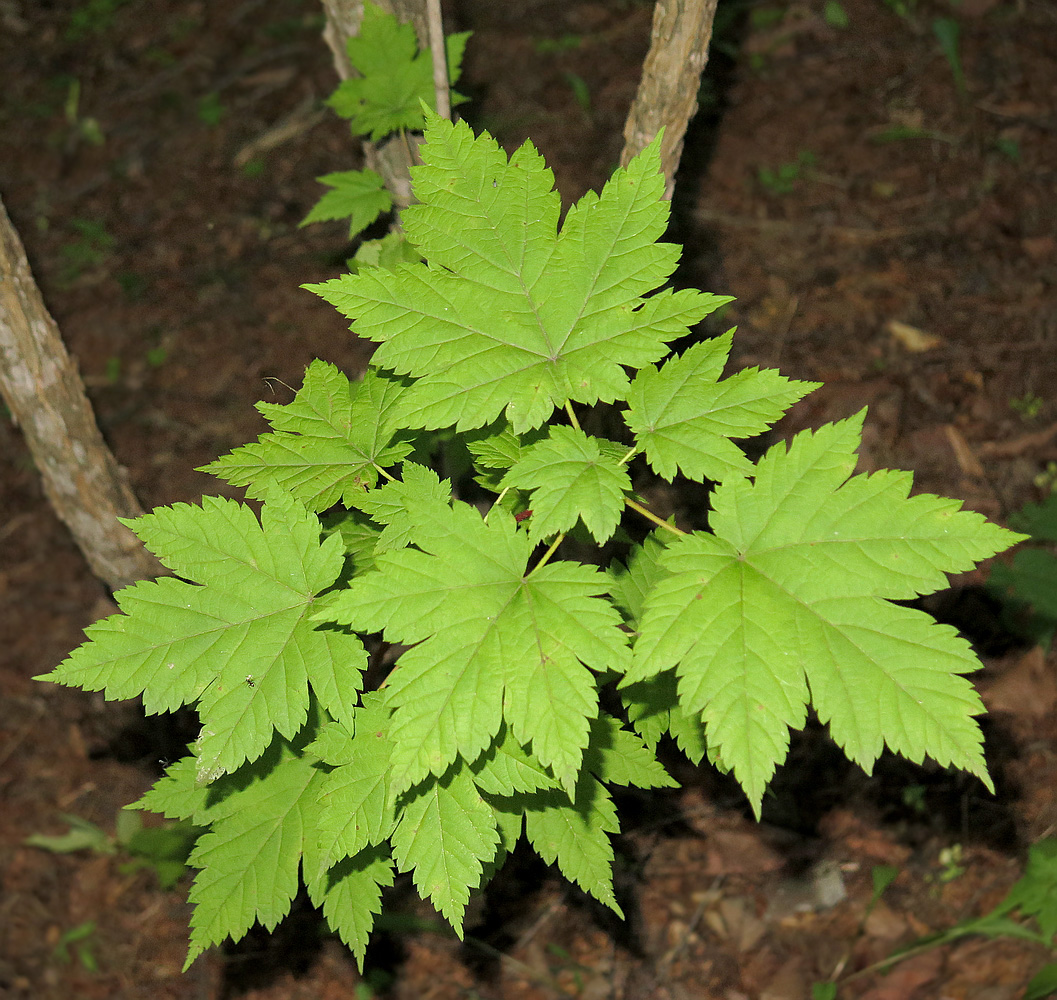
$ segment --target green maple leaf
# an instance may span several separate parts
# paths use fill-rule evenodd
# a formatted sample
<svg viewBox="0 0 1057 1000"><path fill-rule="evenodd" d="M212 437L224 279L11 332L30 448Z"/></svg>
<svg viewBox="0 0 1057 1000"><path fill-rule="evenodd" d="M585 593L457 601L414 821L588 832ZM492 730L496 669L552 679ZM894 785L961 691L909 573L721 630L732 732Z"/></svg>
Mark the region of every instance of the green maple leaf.
<svg viewBox="0 0 1057 1000"><path fill-rule="evenodd" d="M392 198L384 186L381 176L372 170L329 173L317 178L317 182L333 189L324 194L303 220L299 223L300 227L317 222L349 219L350 226L349 235L350 240L368 226L381 214L392 209Z"/></svg>
<svg viewBox="0 0 1057 1000"><path fill-rule="evenodd" d="M345 859L334 867L321 893L323 913L329 925L352 951L362 974L366 947L377 915L382 909L382 889L394 885L393 862L384 848L372 847L363 850L355 857ZM313 901L318 904L320 900L313 894Z"/></svg>
<svg viewBox="0 0 1057 1000"><path fill-rule="evenodd" d="M353 320L356 334L381 344L372 359L379 367L418 379L401 398L400 412L412 426L466 430L492 423L503 410L516 434L537 426L568 400L592 403L625 398L629 383L624 366L637 368L663 357L669 342L729 299L689 290L653 292L674 272L679 248L657 242L669 218L657 141L609 181L600 196L590 193L569 211L558 233L560 202L551 173L529 142L509 160L490 136L475 138L465 123L452 124L430 114L420 167L412 169L418 203L403 214L406 237L430 263L406 265L393 273L370 269L309 287Z"/></svg>
<svg viewBox="0 0 1057 1000"><path fill-rule="evenodd" d="M199 870L189 896L194 905L190 945L185 970L202 951L230 936L237 940L257 921L272 930L286 914L299 885L299 872L303 853L314 849L313 831L319 809L317 801L323 775L299 749L302 738L292 744L278 737L252 766L225 776L206 789L197 780L198 764L192 756L177 762L135 806L212 827L198 841L188 862Z"/></svg>
<svg viewBox="0 0 1057 1000"><path fill-rule="evenodd" d="M463 913L471 890L479 886L485 864L495 856L500 840L492 810L479 793L466 766L460 762L441 778L430 778L404 796L398 821L392 837L394 855L402 870L411 870L415 884L423 898L429 898L461 937Z"/></svg>
<svg viewBox="0 0 1057 1000"><path fill-rule="evenodd" d="M302 387L289 405L258 403L257 407L269 420L274 430L202 468L232 484L245 487L250 495L260 498L277 486L316 511L323 511L340 500L348 504L376 483L380 469L399 461L413 449L408 441L393 441L394 429L391 420L394 402L403 390L400 385L369 370L360 382L353 384L333 365L317 360L308 367Z"/></svg>
<svg viewBox="0 0 1057 1000"><path fill-rule="evenodd" d="M607 790L591 774L585 773L579 777L571 802L562 792L540 792L530 797L524 807L526 836L539 855L550 864L556 863L563 875L610 908L619 916L624 917L613 893L612 882L613 849L608 834L618 832L619 828L615 807Z"/></svg>
<svg viewBox="0 0 1057 1000"><path fill-rule="evenodd" d="M615 561L607 571L610 581L610 592L616 605L624 613L629 625L636 625L641 617L643 605L648 594L668 574L660 564L666 545L672 537L667 531L658 530L651 533L642 544L633 547L628 557L626 565Z"/></svg>
<svg viewBox="0 0 1057 1000"><path fill-rule="evenodd" d="M354 506L385 526L378 538L374 550L375 554L388 550L404 548L410 541L418 525L417 513L422 506L435 502L446 506L451 496L451 483L448 479L442 482L436 472L412 462L405 462L402 468L402 479L392 481L381 487L355 497L352 502Z"/></svg>
<svg viewBox="0 0 1057 1000"><path fill-rule="evenodd" d="M679 471L689 479L722 481L732 474L749 475L753 464L730 439L750 438L772 426L792 404L817 387L820 383L792 381L773 370L745 369L726 379L719 379L731 349L733 330L724 335L693 345L680 357L669 359L659 370L650 364L639 371L631 385L625 419L655 471L670 482Z"/></svg>
<svg viewBox="0 0 1057 1000"><path fill-rule="evenodd" d="M349 119L354 134L369 134L372 142L378 142L390 133L404 129L413 131L422 129L422 102L435 109L432 57L430 51L420 51L413 24L403 24L374 4L364 3L363 16L358 35L349 39L347 45L349 61L362 76L343 81L327 103L341 116ZM458 80L462 58L469 32L448 35L445 39L446 57L449 84ZM453 106L464 100L459 94L451 93Z"/></svg>
<svg viewBox="0 0 1057 1000"><path fill-rule="evenodd" d="M315 596L333 584L344 563L338 535L321 542L319 521L296 502L276 496L264 506L260 523L249 508L227 499L206 497L200 507L182 504L162 508L128 523L169 569L201 586L170 578L138 584L115 595L124 614L114 615L88 628L88 641L45 678L122 699L142 695L147 713L166 711L197 702L204 729L197 744L200 779L208 781L259 756L272 741L274 731L292 738L307 720L310 663L313 687L329 713L347 719L367 658L358 638L318 628L308 620Z"/></svg>
<svg viewBox="0 0 1057 1000"><path fill-rule="evenodd" d="M525 434L516 434L505 422L468 433L465 437L467 447L478 468L505 472L517 464L523 457L529 447L547 437L548 428L535 429ZM496 492L499 492L499 475L496 479Z"/></svg>
<svg viewBox="0 0 1057 1000"><path fill-rule="evenodd" d="M350 272L357 273L360 268L368 266L381 267L394 272L401 264L421 262L421 257L407 242L402 231L391 231L380 239L363 241L359 246L352 259L347 262Z"/></svg>
<svg viewBox="0 0 1057 1000"><path fill-rule="evenodd" d="M393 830L395 818L390 792L389 771L392 748L388 735L390 713L379 693L374 692L363 697L363 705L356 713L355 737L340 723L330 724L308 749L334 768L323 780L320 801L321 812L318 829L321 866L328 869L342 858L356 855L365 848L383 844Z"/></svg>
<svg viewBox="0 0 1057 1000"><path fill-rule="evenodd" d="M667 574L647 597L627 685L675 668L681 705L703 719L714 758L734 772L757 813L765 786L788 750L788 728L804 725L808 699L850 758L869 771L884 745L916 762L927 755L977 774L990 788L975 717L984 707L964 675L980 666L966 641L920 612L889 603L885 598L904 600L944 587L947 573L959 572L1009 546L1019 537L950 501L928 495L909 498L910 474L890 471L852 477L863 415L797 435L789 448L775 446L757 463L754 480L731 478L714 490L710 534L692 534L670 543L660 562Z"/></svg>
<svg viewBox="0 0 1057 1000"><path fill-rule="evenodd" d="M674 674L669 671L629 685L621 691L622 700L633 728L650 748L654 747L665 733L670 733L686 756L696 764L704 757L706 750L700 717L686 713L679 701ZM667 542L673 537L670 533L658 530L650 534L642 545L634 547L625 566L615 562L608 570L611 582L611 594L616 605L624 613L629 626L637 627L647 597L662 579L670 575L661 562Z"/></svg>
<svg viewBox="0 0 1057 1000"><path fill-rule="evenodd" d="M286 752L266 775L256 778L243 792L228 797L226 815L213 819L212 829L199 839L188 863L200 869L188 898L194 904L190 945L185 970L199 953L229 936L239 939L256 920L270 931L286 915L299 886L298 876L306 834L313 826L321 773L305 759Z"/></svg>
<svg viewBox="0 0 1057 1000"><path fill-rule="evenodd" d="M627 450L587 435L581 430L563 426L553 426L548 438L529 446L499 484L501 488L516 487L532 491L530 535L536 541L571 529L580 518L601 545L613 535L623 511L624 497L631 489L630 476L621 461Z"/></svg>
<svg viewBox="0 0 1057 1000"><path fill-rule="evenodd" d="M461 502L450 507L435 500L413 508L417 527L410 539L420 548L381 553L375 571L356 577L321 615L365 632L384 630L387 641L416 645L403 654L388 681L387 704L394 710L388 737L394 742L391 779L396 793L431 775L442 775L458 756L473 762L491 743L505 720L520 743L532 745L533 753L568 790L574 785L588 735L589 719L597 715L597 692L589 668L623 670L627 663L626 636L619 630L619 617L609 603L596 596L606 590L605 576L593 568L562 561L525 573L534 545L508 516L496 511L488 523L475 508Z"/></svg>

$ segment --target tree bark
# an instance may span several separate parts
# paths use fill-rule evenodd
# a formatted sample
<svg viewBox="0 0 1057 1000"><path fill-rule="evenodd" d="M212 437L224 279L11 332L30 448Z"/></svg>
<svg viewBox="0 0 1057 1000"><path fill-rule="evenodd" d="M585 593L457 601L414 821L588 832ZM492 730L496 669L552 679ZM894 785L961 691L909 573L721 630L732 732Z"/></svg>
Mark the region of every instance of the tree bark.
<svg viewBox="0 0 1057 1000"><path fill-rule="evenodd" d="M130 530L119 523L117 517L136 517L143 513L127 482L126 476L102 438L76 366L66 351L55 322L47 310L32 274L21 242L0 199L0 389L25 438L51 504L72 533L94 574L115 590L143 579L156 577L167 572Z"/></svg>
<svg viewBox="0 0 1057 1000"><path fill-rule="evenodd" d="M718 0L657 0L653 18L650 48L644 63L642 78L625 125L625 143L620 165L625 165L654 139L663 126L665 131L661 146L661 165L666 178L666 197L670 199L688 124L697 110L697 98L701 75L707 62L708 50Z"/></svg>
<svg viewBox="0 0 1057 1000"><path fill-rule="evenodd" d="M377 144L364 140L363 146L366 165L381 176L392 198L398 216L412 201L410 173L412 158L408 145L398 136L393 136ZM322 36L332 51L336 70L341 80L349 78L354 72L349 62L346 48L348 40L357 35L363 14L363 0L322 0L327 22ZM420 47L429 49L430 43L427 12L425 0L375 0L378 6L397 17L401 22L414 24ZM408 137L413 142L417 141L412 137Z"/></svg>

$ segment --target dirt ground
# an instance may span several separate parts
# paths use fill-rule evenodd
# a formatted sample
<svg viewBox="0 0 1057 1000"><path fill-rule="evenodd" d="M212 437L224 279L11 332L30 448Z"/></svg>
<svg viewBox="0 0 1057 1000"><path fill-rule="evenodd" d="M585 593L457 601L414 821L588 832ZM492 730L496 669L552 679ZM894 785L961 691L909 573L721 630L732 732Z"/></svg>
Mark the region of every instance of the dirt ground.
<svg viewBox="0 0 1057 1000"><path fill-rule="evenodd" d="M913 956L884 975L870 967L900 946L989 910L1022 872L1028 845L1056 829L1057 747L1055 657L1005 641L979 591L985 572L962 578L935 610L967 632L985 657L977 682L988 706L987 745L998 796L960 775L885 758L870 780L842 761L820 730L799 737L757 827L736 791L710 771L673 763L682 792L622 799L617 881L630 921L617 927L545 869L517 856L477 910L463 945L446 934L429 911L395 897L396 919L369 950L367 978L303 906L272 935L260 932L180 973L187 944L187 882L162 892L150 870L129 871L122 853L51 853L23 844L29 835L62 832L69 813L113 832L118 809L147 790L161 763L180 755L178 728L144 724L135 707L33 682L80 642L83 627L107 610L106 595L48 505L18 429L4 416L0 439L0 996L16 998L438 998L689 998L792 1000L835 978L841 998L1013 1000L1051 955L1030 942L972 937ZM782 422L780 436L870 407L861 466L914 469L918 488L958 498L999 522L1045 489L1035 481L1057 457L1057 11L1052 0L854 0L769 3L723 0L712 57L677 186L672 237L686 245L679 280L736 297L734 368L757 363L827 383ZM262 431L255 400L283 401L316 355L356 373L369 357L334 310L298 286L335 275L349 251L341 224L297 228L321 190L312 178L358 164L345 124L319 109L336 80L312 0L1 0L0 5L0 189L46 299L85 378L103 430L145 508L227 490L194 469ZM648 40L652 5L631 0L465 0L445 4L451 28L475 30L467 54L463 116L511 148L530 136L548 160L567 201L603 183L619 156L622 126ZM937 17L960 26L957 64L945 57L932 28ZM877 865L899 870L879 904L867 911Z"/></svg>

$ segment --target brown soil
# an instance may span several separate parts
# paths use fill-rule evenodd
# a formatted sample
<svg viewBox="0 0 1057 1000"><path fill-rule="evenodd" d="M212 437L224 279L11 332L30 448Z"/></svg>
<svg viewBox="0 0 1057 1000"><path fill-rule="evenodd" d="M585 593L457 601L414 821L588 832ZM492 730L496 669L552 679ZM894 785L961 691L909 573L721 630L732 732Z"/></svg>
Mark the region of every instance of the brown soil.
<svg viewBox="0 0 1057 1000"><path fill-rule="evenodd" d="M1057 155L1055 9L1047 0L920 0L903 19L881 0L842 0L848 27L828 26L822 1L771 7L723 5L722 50L742 49L736 66L716 49L677 187L675 236L686 245L682 279L736 297L735 365L762 364L826 384L782 424L781 435L870 407L862 466L912 468L919 488L956 497L998 521L1042 492L1032 481L1057 457ZM50 308L84 374L103 430L146 508L226 490L195 468L261 432L255 400L285 401L314 356L360 371L369 353L332 309L298 286L334 275L347 253L341 226L296 227L320 192L313 177L357 164L345 124L315 111L335 80L317 6L308 0L136 0L116 6L110 25L72 37L72 15L107 4L0 1L0 188ZM1022 872L1025 847L1057 823L1054 657L1007 647L977 678L989 707L988 746L1000 796L941 770L884 761L871 781L856 774L814 730L797 740L761 827L747 820L736 792L713 775L681 766L682 793L624 801L618 884L632 920L616 927L550 874L522 858L495 884L465 945L429 930L387 932L370 952L371 984L398 997L804 998L814 982L858 972L909 941L986 911ZM186 883L168 893L119 854L53 854L23 845L29 834L62 832L67 812L113 832L116 812L148 787L179 735L144 725L135 707L34 682L79 643L84 626L109 610L106 595L49 509L17 427L0 421L0 995L35 999L371 996L345 952L302 911L273 935L253 934L244 946L180 972L186 948ZM622 125L648 41L651 6L637 1L450 2L451 26L475 28L466 63L467 118L511 147L532 136L569 201L603 182L620 154ZM970 938L842 984L841 998L1015 998L1048 953L1009 939ZM953 15L961 26L962 95L930 25ZM847 894L829 907L797 891L817 863ZM867 916L874 866L900 870L882 902ZM294 125L278 146L262 145L280 122ZM961 844L960 874L939 856ZM422 907L404 906L427 927L440 927Z"/></svg>

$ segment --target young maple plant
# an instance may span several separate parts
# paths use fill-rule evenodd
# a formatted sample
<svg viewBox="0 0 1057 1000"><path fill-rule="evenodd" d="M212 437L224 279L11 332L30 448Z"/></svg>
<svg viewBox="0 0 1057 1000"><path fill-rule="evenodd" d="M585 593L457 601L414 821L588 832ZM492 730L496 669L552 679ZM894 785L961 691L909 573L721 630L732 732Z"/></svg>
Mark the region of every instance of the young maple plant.
<svg viewBox="0 0 1057 1000"><path fill-rule="evenodd" d="M466 905L521 837L573 882L615 911L609 835L619 829L609 785L673 786L654 750L668 733L694 762L707 758L739 781L754 812L811 705L850 759L869 771L883 749L971 771L990 789L976 717L984 708L965 675L980 666L963 638L901 602L930 592L1021 538L944 498L910 494L908 472L853 475L864 413L799 435L751 462L733 441L759 434L816 385L752 368L722 379L732 341L729 333L670 356L669 344L730 299L693 290L659 290L674 271L680 248L659 241L669 217L656 143L568 211L563 223L551 173L528 142L508 158L490 137L429 114L413 204L402 216L407 239L422 260L371 267L310 287L352 320L356 334L379 345L361 381L317 360L289 405L257 404L273 429L206 468L263 503L259 519L248 505L217 497L158 509L130 525L175 575L120 591L121 612L88 628L88 641L45 678L122 699L142 696L147 713L197 706L200 738L137 805L209 828L196 845L189 963L206 947L284 917L302 877L312 898L361 963L383 891L403 871L460 934ZM628 463L641 454L659 477L713 483L708 531L685 532L655 516L633 491ZM480 489L471 505L429 466L430 447L453 437L464 443ZM601 545L636 532L646 540L606 567L580 562L585 538ZM625 426L614 441L584 431L584 416L598 403L614 404ZM599 705L602 686L616 689L617 715Z"/></svg>

